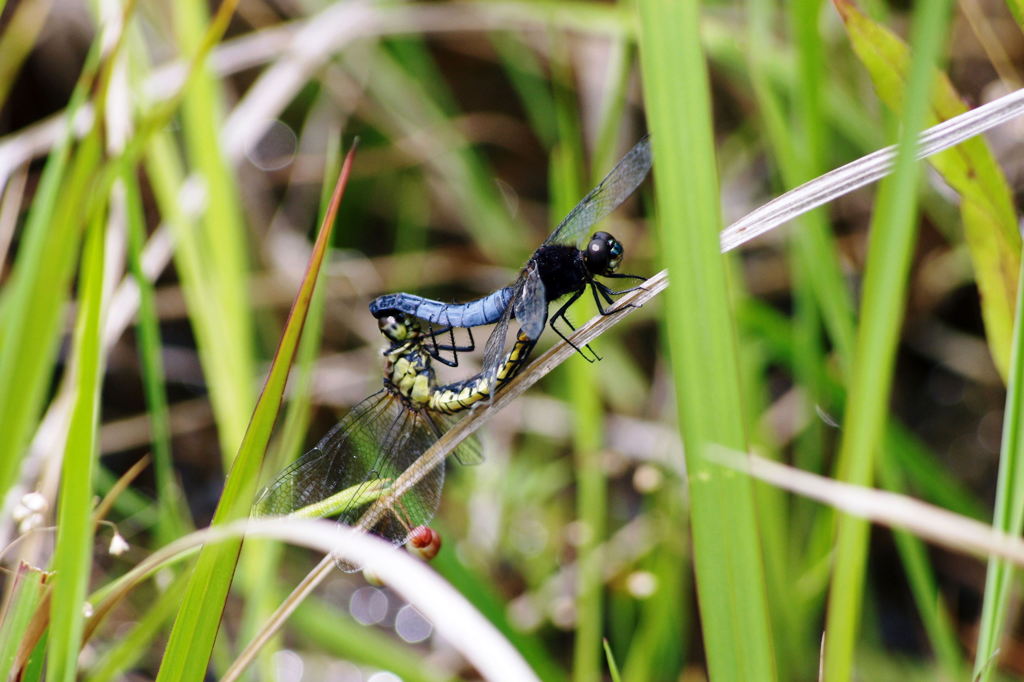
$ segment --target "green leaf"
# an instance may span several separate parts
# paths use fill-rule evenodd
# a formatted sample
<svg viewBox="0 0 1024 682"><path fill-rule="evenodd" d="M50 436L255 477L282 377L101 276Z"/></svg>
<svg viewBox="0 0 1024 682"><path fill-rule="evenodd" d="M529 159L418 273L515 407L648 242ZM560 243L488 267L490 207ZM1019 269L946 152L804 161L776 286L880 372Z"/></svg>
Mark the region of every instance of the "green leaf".
<svg viewBox="0 0 1024 682"><path fill-rule="evenodd" d="M1013 309L1021 260L1021 239L1009 186L985 139L977 136L941 153L930 157L929 161L949 185L961 195L961 212L965 237L973 263L981 300L982 313L991 354L1004 380L1008 370L1013 322ZM848 0L837 0L836 5L844 21L853 47L872 79L879 97L896 113L903 112L909 66L909 48L900 38L862 13ZM925 126L932 126L969 110L945 74L935 68Z"/></svg>

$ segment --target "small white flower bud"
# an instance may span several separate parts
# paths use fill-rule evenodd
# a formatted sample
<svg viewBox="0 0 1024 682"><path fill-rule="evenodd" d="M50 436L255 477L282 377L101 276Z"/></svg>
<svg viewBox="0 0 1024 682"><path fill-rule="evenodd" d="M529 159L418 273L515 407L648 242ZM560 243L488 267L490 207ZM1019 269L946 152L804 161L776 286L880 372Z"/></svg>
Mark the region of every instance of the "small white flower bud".
<svg viewBox="0 0 1024 682"><path fill-rule="evenodd" d="M120 533L115 531L111 540L109 547L109 553L114 556L119 556L127 552L130 547L128 542L123 537Z"/></svg>
<svg viewBox="0 0 1024 682"><path fill-rule="evenodd" d="M21 504L30 511L41 514L46 512L49 506L45 497L40 492L31 492L24 495L21 500Z"/></svg>

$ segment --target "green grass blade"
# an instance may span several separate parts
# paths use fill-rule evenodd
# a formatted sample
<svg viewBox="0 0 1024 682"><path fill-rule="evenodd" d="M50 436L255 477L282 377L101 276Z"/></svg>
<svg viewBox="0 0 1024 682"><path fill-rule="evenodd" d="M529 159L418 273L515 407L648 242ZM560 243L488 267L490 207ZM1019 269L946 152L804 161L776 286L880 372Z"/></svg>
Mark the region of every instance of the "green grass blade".
<svg viewBox="0 0 1024 682"><path fill-rule="evenodd" d="M305 275L294 303L262 392L245 435L234 460L212 523L216 525L247 516L257 487L260 465L281 403L290 367L296 352L313 291L329 242L338 207L350 172L353 154L350 150L343 167L328 213L323 222ZM210 657L241 545L241 541L233 540L203 549L192 574L187 592L177 616L158 676L158 680L190 680L203 678Z"/></svg>
<svg viewBox="0 0 1024 682"><path fill-rule="evenodd" d="M190 315L206 317L198 330L202 335L204 369L215 414L225 466L241 440L252 409L255 368L251 306L248 297L248 249L238 196L231 169L222 151L221 136L223 94L206 63L197 69L181 103L182 130L190 168L203 183L205 201L200 228L194 235L198 248L195 269L202 282L200 293L203 305L189 305ZM209 22L207 4L198 0L184 0L173 4L184 54L193 55L199 49Z"/></svg>
<svg viewBox="0 0 1024 682"><path fill-rule="evenodd" d="M1024 528L1024 422L1024 291L1018 290L1014 331L1005 407L995 505L992 526L1012 536L1019 536ZM993 661L998 651L1005 627L1015 570L1008 561L992 558L988 565L984 598L974 665L974 677L981 682L991 679L994 667Z"/></svg>
<svg viewBox="0 0 1024 682"><path fill-rule="evenodd" d="M188 512L182 507L183 496L176 481L171 456L169 412L167 403L163 364L161 356L161 340L152 284L142 270L142 249L145 238L145 222L142 200L134 173L125 173L120 180L125 191L128 234L128 262L130 271L139 291L139 304L137 330L140 362L152 437L152 451L156 490L158 519L156 531L157 543L162 545L188 531Z"/></svg>
<svg viewBox="0 0 1024 682"><path fill-rule="evenodd" d="M14 672L14 665L19 646L26 634L29 623L42 602L45 588L46 576L42 571L30 567L26 564L20 564L4 599L5 603L0 614L0 676L4 679L12 679Z"/></svg>
<svg viewBox="0 0 1024 682"><path fill-rule="evenodd" d="M72 158L70 123L68 131L48 160L23 230L14 270L4 288L3 327L19 331L0 335L0 422L5 426L0 431L0 490L8 491L18 470L27 440L36 420L53 371L52 360L56 350L62 309L66 299L80 238L81 224L72 220L72 201L81 199L74 194L92 174L98 162L98 145L94 139L85 139ZM91 55L67 111L72 116L82 104L98 60Z"/></svg>
<svg viewBox="0 0 1024 682"><path fill-rule="evenodd" d="M60 494L58 503L56 543L52 566L57 575L53 589L47 657L47 680L70 682L76 678L77 663L83 631L84 607L92 562L93 521L92 517L93 471L98 454L97 435L99 412L99 397L102 374L102 348L101 317L103 305L104 225L101 217L90 226L82 255L79 309L72 360L74 371L74 403L62 465Z"/></svg>
<svg viewBox="0 0 1024 682"><path fill-rule="evenodd" d="M607 639L603 639L603 646L609 673L613 682L621 682L621 678L616 661Z"/></svg>
<svg viewBox="0 0 1024 682"><path fill-rule="evenodd" d="M719 252L720 208L707 76L699 35L699 3L640 0L640 54L655 163L656 202L663 249L673 284L666 294L666 329L678 403L679 421L685 447L691 503L691 525L706 658L711 679L774 679L776 672L764 574L750 479L731 475L707 460L704 449L711 444L746 446L738 364L724 260Z"/></svg>
<svg viewBox="0 0 1024 682"><path fill-rule="evenodd" d="M873 478L874 456L880 444L886 418L898 334L902 319L910 258L916 234L917 184L921 168L914 158L917 134L925 122L934 66L944 35L949 2L934 2L916 6L911 30L913 51L899 149L893 174L881 183L871 228L862 304L838 464L838 479L867 486ZM840 518L826 624L825 679L831 682L851 678L855 644L859 627L867 549L868 523L842 514ZM849 5L837 3L841 11Z"/></svg>
<svg viewBox="0 0 1024 682"><path fill-rule="evenodd" d="M894 537L919 614L937 658L949 679L964 679L967 667L962 654L950 613L943 602L927 554L927 550L919 538L912 534L901 530L894 530ZM898 470L896 458L885 457L880 463L879 476L886 490L905 494L906 487Z"/></svg>
<svg viewBox="0 0 1024 682"><path fill-rule="evenodd" d="M592 366L581 358L574 358L568 365L569 400L572 406L573 446L577 485L577 520L584 529L584 538L578 548L578 573L576 581L576 628L574 644L573 679L582 682L601 679L601 644L603 624L603 585L601 547L606 531L607 490L601 463L601 419L599 397L593 386ZM577 111L568 101L566 80L556 80L556 108L559 120L559 141L553 149L551 168L551 224L556 224L582 196L584 183L581 176L582 152L578 144Z"/></svg>
<svg viewBox="0 0 1024 682"><path fill-rule="evenodd" d="M794 292L794 316L789 334L800 349L792 354L794 378L806 394L798 408L807 417L809 425L795 442L794 460L803 468L821 472L824 443L823 424L813 416L815 405L823 401L817 370L823 359L822 321L829 330L842 365L853 342L852 309L832 236L828 232L822 208L801 216L791 236L791 263ZM785 188L796 187L819 171L823 154L820 143L823 125L820 100L824 84L820 39L816 31L820 2L793 2L789 8L797 44L797 61L802 87L793 89L794 113L787 111L768 74L768 62L778 49L774 42L774 2L750 1L750 67L752 83L763 119L772 160L777 164ZM802 535L789 532L792 522L777 495L765 485L758 488L765 545L766 571L779 656L779 676L784 679L814 673L817 651L807 646L814 641L811 625L819 600L798 599L796 582L802 570L800 558L807 550L796 540ZM793 506L793 517L810 507L798 504ZM772 509L764 508L768 500L776 502ZM813 552L810 561L817 560L819 552Z"/></svg>

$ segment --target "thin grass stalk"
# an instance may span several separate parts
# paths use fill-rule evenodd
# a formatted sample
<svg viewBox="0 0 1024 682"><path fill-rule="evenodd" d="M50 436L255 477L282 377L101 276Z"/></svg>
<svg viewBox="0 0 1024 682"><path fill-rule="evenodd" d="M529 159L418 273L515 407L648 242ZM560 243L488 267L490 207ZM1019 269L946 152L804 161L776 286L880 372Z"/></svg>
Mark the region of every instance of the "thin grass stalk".
<svg viewBox="0 0 1024 682"><path fill-rule="evenodd" d="M897 154L897 145L891 145L834 170L822 174L751 212L722 232L722 249L727 252L810 210L882 178L893 172ZM1024 88L1022 88L923 131L915 145L915 159L922 159L949 148L984 131L1020 116L1024 111Z"/></svg>
<svg viewBox="0 0 1024 682"><path fill-rule="evenodd" d="M814 659L805 645L814 639L807 630L812 619L806 617L809 602L796 598L796 578L801 572L796 538L800 536L789 531L800 509L794 505L791 515L778 490L762 484L756 488L765 547L765 566L773 618L773 631L779 651L779 679L789 679L809 674ZM811 176L806 172L813 154L808 148L811 143L806 132L807 124L786 111L767 74L767 61L775 50L773 22L777 3L767 0L748 1L750 45L749 55L750 77L765 130L771 160L778 167L783 186L792 187ZM793 343L802 345L802 352L795 353L794 379L805 389L807 396L799 408L804 414L812 413L817 396L810 367L816 367L823 352L820 336L820 321L809 277L798 260L793 266L794 310L792 325ZM812 211L801 216L791 240L793 254L801 252L798 244L810 240L810 229L823 229L821 213ZM807 461L806 452L821 453L820 432L815 419L796 444L794 457L799 461ZM807 91L814 92L820 85L820 79L814 80L815 74L803 69L802 87L794 88L793 99L811 99ZM835 253L824 256L826 263L836 261ZM812 49L805 38L803 52Z"/></svg>
<svg viewBox="0 0 1024 682"><path fill-rule="evenodd" d="M125 173L120 180L125 192L128 229L128 259L129 269L139 291L138 330L138 343L143 385L150 422L158 518L155 534L158 546L164 544L188 531L188 515L181 503L183 498L174 473L170 445L170 424L161 352L162 346L152 284L142 269L142 249L145 238L145 221L139 188L134 174Z"/></svg>
<svg viewBox="0 0 1024 682"><path fill-rule="evenodd" d="M332 521L282 518L266 518L257 520L240 520L220 526L203 529L177 541L150 558L140 572L148 573L161 563L202 544L237 542L243 533L248 537L271 538L325 552L333 567L332 555L340 556L351 563L372 567L375 573L406 601L412 604L433 623L438 634L457 647L459 652L488 679L527 682L538 679L508 641L453 588L421 562L405 553L395 551L390 544L340 526Z"/></svg>
<svg viewBox="0 0 1024 682"><path fill-rule="evenodd" d="M601 676L601 654L600 645L602 632L603 592L600 557L600 545L604 538L606 499L605 482L600 466L601 417L597 393L594 389L593 378L587 376L592 370L583 359L577 357L576 362L569 362L567 385L569 402L572 407L573 454L577 481L577 520L583 535L578 546L577 564L579 568L575 584L576 628L573 652L573 679L579 682L598 680ZM553 63L556 113L558 120L559 140L552 149L550 224L555 224L568 212L583 193L582 153L577 109L569 99L569 84L564 49L557 49Z"/></svg>
<svg viewBox="0 0 1024 682"><path fill-rule="evenodd" d="M919 537L903 530L894 530L893 537L923 626L939 665L950 680L965 679L967 666L959 644L953 619L942 598L929 558L927 548ZM879 479L887 490L903 493L907 487L899 470L899 461L896 456L880 458Z"/></svg>
<svg viewBox="0 0 1024 682"><path fill-rule="evenodd" d="M607 537L608 484L604 464L604 423L599 392L595 390L595 374L598 370L591 361L577 356L568 366L567 379L573 418L573 437L577 490L577 520L581 525L583 536L577 548L577 624L572 671L574 679L583 682L602 679L605 598L604 591L605 541ZM619 41L609 47L613 51L608 70L608 85L591 166L590 179L601 178L614 163L617 137L631 70L631 52ZM562 143L556 147L555 168L561 167L561 180L552 193L552 225L569 211L591 182L584 182L579 170L583 166L581 145L571 143L582 138L575 106L558 106L559 98L556 93L556 109L562 118L570 114L573 118L560 124ZM589 317L598 312L588 296L582 307ZM568 82L555 79L555 87L559 88Z"/></svg>
<svg viewBox="0 0 1024 682"><path fill-rule="evenodd" d="M925 119L936 58L943 42L949 3L938 1L915 6L911 36L913 55L895 169L892 178L882 183L871 227L862 304L837 471L839 480L869 486L873 476L875 454L880 444L886 418L897 341L903 313L907 279L917 225L917 185L921 169L915 158L918 133ZM868 525L862 519L840 516L827 614L824 675L827 682L839 682L852 678L854 651L860 619L867 554Z"/></svg>
<svg viewBox="0 0 1024 682"><path fill-rule="evenodd" d="M577 548L576 609L576 631L574 641L572 675L577 682L587 682L601 678L601 645L604 604L601 547L606 531L605 513L607 501L606 483L601 467L601 420L599 399L591 374L593 370L581 357L570 363L566 379L569 402L572 407L573 454L575 463L577 520L583 536ZM553 95L558 139L552 151L550 179L551 195L549 224L558 224L583 194L584 180L582 176L583 158L578 109L572 95L572 78L566 44L553 34L554 51L551 62ZM590 317L593 313L593 305L587 299L581 303Z"/></svg>
<svg viewBox="0 0 1024 682"><path fill-rule="evenodd" d="M487 620L480 615L465 599L421 562L404 553L396 553L391 545L375 538L368 538L325 520L265 518L256 520L239 520L223 525L201 529L179 539L153 553L103 590L103 595L94 595L95 614L90 620L93 628L129 590L164 568L194 555L202 548L240 540L243 536L274 539L324 552L333 568L333 555L342 556L353 563L370 566L404 599L415 606L434 623L439 633L456 646L461 653L489 679L523 682L536 679L518 654Z"/></svg>
<svg viewBox="0 0 1024 682"><path fill-rule="evenodd" d="M653 153L656 163L656 201L663 252L674 282L665 305L665 323L686 458L691 506L691 526L697 587L708 672L711 679L776 679L776 669L762 558L751 483L735 478L705 457L709 444L746 443L739 390L739 370L724 259L719 254L720 209L707 72L699 38L700 3L640 0L640 51Z"/></svg>
<svg viewBox="0 0 1024 682"><path fill-rule="evenodd" d="M1024 567L1024 539L1018 536L1009 535L987 524L905 495L847 483L801 470L748 453L716 448L711 455L724 466L747 473L773 485L833 507L847 514L889 527L903 529L929 542L962 554L978 557L994 556L1011 561L1015 565Z"/></svg>
<svg viewBox="0 0 1024 682"><path fill-rule="evenodd" d="M73 358L75 395L66 448L62 462L60 495L57 512L57 535L52 567L58 576L54 584L47 647L47 681L75 681L84 625L83 613L92 563L93 522L91 515L93 471L98 454L99 398L103 372L101 333L101 318L103 310L103 285L105 220L99 215L89 227L82 255L79 317L76 324Z"/></svg>
<svg viewBox="0 0 1024 682"><path fill-rule="evenodd" d="M999 469L992 524L994 528L1016 538L1024 529L1024 287L1018 287L1014 327L1001 442ZM1004 558L989 557L988 569L972 677L980 682L986 682L992 678L1001 641L1004 635L1011 591L1015 575L1014 567ZM1024 283L1024 262L1019 280Z"/></svg>

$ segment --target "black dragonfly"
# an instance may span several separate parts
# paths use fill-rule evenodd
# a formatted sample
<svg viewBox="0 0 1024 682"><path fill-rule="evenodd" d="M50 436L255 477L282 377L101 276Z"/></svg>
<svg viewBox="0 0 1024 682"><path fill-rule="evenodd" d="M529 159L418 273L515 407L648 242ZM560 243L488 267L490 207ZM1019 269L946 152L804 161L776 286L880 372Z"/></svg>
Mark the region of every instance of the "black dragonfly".
<svg viewBox="0 0 1024 682"><path fill-rule="evenodd" d="M551 327L564 340L569 341L554 323L561 318L571 330L576 330L565 314L567 310L590 286L600 314L610 314L604 304L612 305L612 297L636 290L639 286L615 291L595 277L645 280L641 276L616 273L624 254L621 243L605 231L594 232L584 249L579 244L591 227L603 219L629 197L648 175L652 163L649 139L646 135L622 158L603 180L574 207L529 259L515 282L484 297L465 303L446 303L406 293L385 294L370 302L370 313L379 318L399 313L411 315L430 324L432 337L450 332L455 327L469 328L489 324L497 324L485 344L483 376L496 377L502 362L505 339L510 319L514 317L521 326L521 332L534 341L539 337L547 320L547 304L566 295L571 295L550 318ZM470 346L434 345L430 355L441 360L438 350L465 351L474 349L470 331Z"/></svg>
<svg viewBox="0 0 1024 682"><path fill-rule="evenodd" d="M520 370L533 347L533 341L522 333L500 364L498 373L492 377L477 375L461 382L437 386L426 335L415 318L402 314L382 316L377 323L390 344L383 352L385 359L384 388L356 405L317 445L286 468L261 493L254 506L256 516L289 515L311 518L334 517L343 524L354 525L374 502L388 494L390 486L406 470L417 465L417 460L454 423L457 414L488 398ZM413 541L436 513L445 475L443 463L424 474L417 484L399 498L368 531L398 545ZM461 464L476 464L482 460L479 442L470 436L453 451ZM347 572L356 568L340 560L337 564Z"/></svg>

